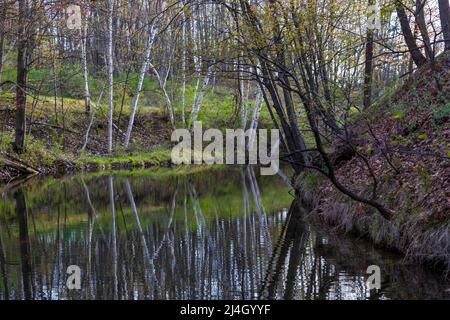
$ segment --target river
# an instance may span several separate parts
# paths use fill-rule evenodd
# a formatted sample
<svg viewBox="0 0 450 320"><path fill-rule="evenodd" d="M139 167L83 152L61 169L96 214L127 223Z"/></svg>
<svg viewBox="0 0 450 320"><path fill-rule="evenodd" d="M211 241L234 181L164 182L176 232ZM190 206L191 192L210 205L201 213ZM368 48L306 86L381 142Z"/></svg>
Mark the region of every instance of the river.
<svg viewBox="0 0 450 320"><path fill-rule="evenodd" d="M187 172L176 169L147 170L106 174L83 174L60 178L38 178L1 195L0 212L0 299L301 299L450 299L450 284L440 274L417 265L406 263L402 256L375 248L364 240L341 236L308 223L305 217L307 212L296 203L286 182L278 176L258 177L258 170L251 168L210 168L198 167L195 172ZM371 265L378 265L381 271L381 291L369 290L366 285L367 269ZM67 285L69 266L76 266L80 272L80 289L69 289Z"/></svg>

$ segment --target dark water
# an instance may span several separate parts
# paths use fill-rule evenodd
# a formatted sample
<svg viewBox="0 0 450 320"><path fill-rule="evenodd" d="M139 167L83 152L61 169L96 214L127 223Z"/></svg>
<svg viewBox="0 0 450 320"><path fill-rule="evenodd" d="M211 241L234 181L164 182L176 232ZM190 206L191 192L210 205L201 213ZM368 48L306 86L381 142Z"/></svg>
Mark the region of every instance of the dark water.
<svg viewBox="0 0 450 320"><path fill-rule="evenodd" d="M108 176L85 175L57 180L51 179L32 181L19 188L2 195L0 206L0 299L256 299L260 298L283 299L390 299L450 298L450 284L440 275L419 267L406 264L400 256L376 250L364 241L334 236L312 227L303 220L303 209L295 204L284 181L279 177L258 177L258 170L247 169L231 169L202 170L194 174L172 173L168 171L122 173ZM382 289L377 292L366 289L366 267L376 264L381 267ZM78 265L81 271L81 290L68 290L66 270L71 265Z"/></svg>

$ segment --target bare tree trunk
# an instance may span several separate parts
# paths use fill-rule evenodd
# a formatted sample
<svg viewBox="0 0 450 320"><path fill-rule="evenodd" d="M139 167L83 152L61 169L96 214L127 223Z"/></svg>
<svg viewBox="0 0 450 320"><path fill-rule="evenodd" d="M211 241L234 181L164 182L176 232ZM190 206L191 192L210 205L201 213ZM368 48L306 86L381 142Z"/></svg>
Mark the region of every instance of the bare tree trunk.
<svg viewBox="0 0 450 320"><path fill-rule="evenodd" d="M169 113L169 117L172 127L175 128L175 121L173 112L173 108L171 100L166 89L167 78L163 79L157 70L152 63L149 63L150 67L154 73L156 75L159 86L164 95L167 104L167 108ZM170 72L170 69L167 71Z"/></svg>
<svg viewBox="0 0 450 320"><path fill-rule="evenodd" d="M194 17L192 21L191 33L193 44L193 61L197 78L194 94L194 98L191 107L190 122L189 124L190 128L193 124L193 122L197 119L197 115L194 115L194 112L198 104L197 101L203 99L203 87L207 88L206 87L209 81L209 77L207 75L204 79L202 87L199 93L200 81L201 83L202 61L199 55L199 47L201 44L200 30L198 25L199 23L197 19L200 19L195 17L196 11L193 11Z"/></svg>
<svg viewBox="0 0 450 320"><path fill-rule="evenodd" d="M400 0L396 0L396 6L397 14L399 18L403 35L411 55L417 67L423 66L428 60L423 55L417 45L414 37L410 27L408 17L401 1Z"/></svg>
<svg viewBox="0 0 450 320"><path fill-rule="evenodd" d="M286 71L285 62L285 56L283 51L280 49L276 56L278 77L279 78L283 88L282 90L284 98L284 102L286 113L286 118L289 124L290 130L289 130L291 135L294 148L293 147L293 152L300 152L302 162L305 164L309 162L307 155L301 150L307 150L307 147L304 138L303 138L299 129L297 116L294 107L294 103L292 95L290 89L290 82L289 77Z"/></svg>
<svg viewBox="0 0 450 320"><path fill-rule="evenodd" d="M441 24L445 43L445 50L448 51L450 50L450 9L449 0L439 0L439 8Z"/></svg>
<svg viewBox="0 0 450 320"><path fill-rule="evenodd" d="M22 152L24 148L24 141L26 129L26 100L27 92L26 94L27 84L27 37L26 33L27 15L28 9L26 0L19 0L19 30L18 37L17 60L17 75L16 98L16 112L15 135L15 140L14 147L17 152Z"/></svg>
<svg viewBox="0 0 450 320"><path fill-rule="evenodd" d="M169 50L169 59L168 63L164 77L162 77L154 65L150 62L149 63L150 68L151 68L155 75L156 75L159 86L164 95L166 102L167 106L167 110L169 114L169 118L172 126L175 130L176 128L172 102L166 89L167 81L169 77L172 68L172 64L174 53L175 53L176 45L174 44L172 50Z"/></svg>
<svg viewBox="0 0 450 320"><path fill-rule="evenodd" d="M374 31L368 24L367 27L366 47L365 52L365 63L364 80L363 91L364 89L363 107L367 110L371 106L372 94L373 67L374 42ZM369 0L368 3L369 6L373 6L375 4L375 0Z"/></svg>
<svg viewBox="0 0 450 320"><path fill-rule="evenodd" d="M131 108L131 112L128 126L127 131L125 136L124 147L128 149L134 122L137 108L140 96L140 93L142 89L143 83L150 61L150 57L151 49L153 45L156 33L156 29L151 25L148 31L148 37L140 72L138 83L133 101Z"/></svg>
<svg viewBox="0 0 450 320"><path fill-rule="evenodd" d="M202 85L202 87L197 98L194 102L191 108L191 118L190 124L191 128L192 126L197 119L200 108L210 79L212 74L212 67L211 65L208 69L207 74L204 79Z"/></svg>
<svg viewBox="0 0 450 320"><path fill-rule="evenodd" d="M108 103L109 107L108 122L108 153L111 154L113 149L113 90L114 92L113 83L113 16L114 0L108 0L108 13L107 48L107 53L106 53L108 65Z"/></svg>
<svg viewBox="0 0 450 320"><path fill-rule="evenodd" d="M103 89L100 93L98 100L96 105L94 105L94 109L91 113L90 121L86 130L85 135L85 140L83 145L81 149L81 151L84 151L86 148L89 140L89 136L90 132L95 116L97 110L102 98L104 90L103 92Z"/></svg>
<svg viewBox="0 0 450 320"><path fill-rule="evenodd" d="M87 16L83 21L83 25L81 31L81 60L83 76L84 84L85 106L86 113L89 113L91 108L90 95L89 85L88 78L87 54L87 37L88 21Z"/></svg>
<svg viewBox="0 0 450 320"><path fill-rule="evenodd" d="M247 149L251 148L255 140L256 136L256 131L258 126L258 122L262 105L262 96L261 89L258 89L258 90L257 94L255 98L252 116L249 126L249 130L254 130L249 138Z"/></svg>
<svg viewBox="0 0 450 320"><path fill-rule="evenodd" d="M0 84L2 81L3 64L4 52L5 32L5 22L4 18L6 14L6 5L4 5L4 7L1 13L0 14ZM2 89L1 85L0 88L0 94L2 90Z"/></svg>
<svg viewBox="0 0 450 320"><path fill-rule="evenodd" d="M186 44L187 46L186 39L186 15L184 9L184 1L182 1L183 8L182 11L182 17L183 21L182 30L182 47L183 45L182 52L182 122L184 128L186 125L185 107L186 105L186 61L187 55Z"/></svg>
<svg viewBox="0 0 450 320"><path fill-rule="evenodd" d="M238 76L239 86L240 102L241 120L241 124L243 129L245 129L247 124L247 122L246 115L247 117L246 109L245 96L244 77L243 56L243 52L241 51L239 55L238 62L239 78Z"/></svg>
<svg viewBox="0 0 450 320"><path fill-rule="evenodd" d="M416 0L416 11L415 15L416 21L422 37L424 43L426 56L428 60L432 61L434 59L434 55L431 47L431 43L426 24L424 12L424 8L426 3L426 0Z"/></svg>

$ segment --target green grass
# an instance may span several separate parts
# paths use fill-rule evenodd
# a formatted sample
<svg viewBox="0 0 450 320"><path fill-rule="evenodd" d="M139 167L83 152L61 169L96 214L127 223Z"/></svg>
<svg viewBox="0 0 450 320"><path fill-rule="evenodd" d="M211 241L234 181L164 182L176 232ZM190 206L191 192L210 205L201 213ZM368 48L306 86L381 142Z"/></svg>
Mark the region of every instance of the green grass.
<svg viewBox="0 0 450 320"><path fill-rule="evenodd" d="M27 135L25 139L26 149L21 155L16 154L14 155L34 167L47 168L54 166L57 161L72 162L76 162L76 156L72 153L68 152L64 152L60 143L55 143L50 146L52 147L47 146L42 140L32 138L31 136ZM12 149L13 137L13 132L0 132L0 151L11 154L15 153Z"/></svg>
<svg viewBox="0 0 450 320"><path fill-rule="evenodd" d="M66 162L70 163L77 168L81 168L93 165L105 169L127 167L132 167L134 168L151 166L161 166L163 162L171 161L171 150L160 147L153 150L147 150L136 152L132 152L120 151L110 156L96 156L84 154L78 155L70 151L64 152L60 143L55 143L50 147L41 140L37 139L32 139L29 135L26 138L26 149L24 153L15 156L35 167L48 170L55 166L57 162ZM2 132L0 135L0 151L13 154L12 146L13 138L12 132Z"/></svg>
<svg viewBox="0 0 450 320"><path fill-rule="evenodd" d="M78 163L82 165L89 164L95 164L99 166L104 166L109 169L113 165L122 165L131 164L132 167L143 167L147 164L158 166L163 162L171 160L171 150L162 148L159 148L154 150L148 151L144 151L129 153L122 152L111 156L100 156L84 155L77 159Z"/></svg>

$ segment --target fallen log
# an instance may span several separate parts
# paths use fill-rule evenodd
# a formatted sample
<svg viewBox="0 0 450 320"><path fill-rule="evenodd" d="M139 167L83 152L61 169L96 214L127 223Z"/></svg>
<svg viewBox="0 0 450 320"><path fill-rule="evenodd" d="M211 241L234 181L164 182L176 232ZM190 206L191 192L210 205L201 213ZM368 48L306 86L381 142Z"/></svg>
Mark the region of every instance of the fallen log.
<svg viewBox="0 0 450 320"><path fill-rule="evenodd" d="M3 152L0 153L2 157L1 161L3 165L9 167L18 171L26 175L34 174L38 174L42 172L39 169L32 166L26 162L11 155Z"/></svg>

